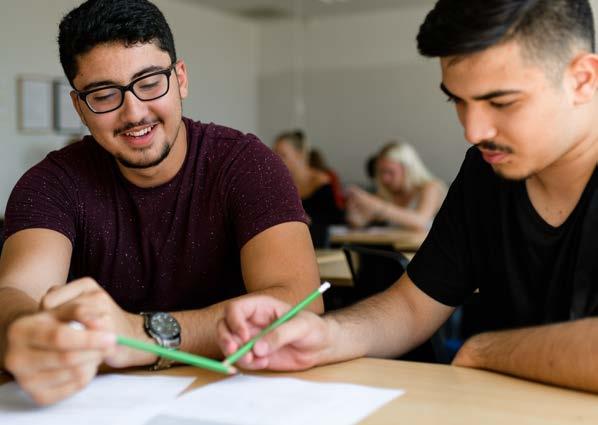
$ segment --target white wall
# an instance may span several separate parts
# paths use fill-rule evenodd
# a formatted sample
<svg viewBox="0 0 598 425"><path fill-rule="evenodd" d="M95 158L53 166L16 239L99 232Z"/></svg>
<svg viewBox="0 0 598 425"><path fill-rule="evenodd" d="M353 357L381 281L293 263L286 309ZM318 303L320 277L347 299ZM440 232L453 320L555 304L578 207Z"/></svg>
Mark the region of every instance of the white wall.
<svg viewBox="0 0 598 425"><path fill-rule="evenodd" d="M413 7L359 15L313 19L305 24L305 69L304 90L306 110L305 128L312 145L321 149L331 164L346 182L365 182L364 160L387 141L401 137L413 143L431 169L440 177L448 181L452 180L464 155L466 145L453 110L439 90L440 72L437 60L421 58L417 52L415 39L419 26L428 11L428 7ZM292 96L293 64L291 56L295 46L293 24L279 22L262 26L262 49L260 85L260 133L269 143L278 131L294 125Z"/></svg>
<svg viewBox="0 0 598 425"><path fill-rule="evenodd" d="M237 128L246 132L257 132L257 84L259 49L259 34L258 25L249 21L224 15L196 5L170 0L156 0L172 28L179 57L185 59L190 73L190 94L184 105L184 115L207 122L213 121ZM78 4L79 0L3 0L0 16L0 50L2 57L0 72L0 215L2 216L10 191L20 176L31 166L43 158L48 151L64 146L67 137L53 134L24 134L17 129L17 77L22 74L35 74L48 77L62 77L56 40L58 24L63 15Z"/></svg>
<svg viewBox="0 0 598 425"><path fill-rule="evenodd" d="M313 145L320 148L345 181L362 183L366 178L363 169L363 160L385 142L396 137L402 137L414 144L434 173L448 182L452 181L462 161L467 146L453 107L445 102L445 97L438 88L442 78L437 59L424 59L417 53L415 37L430 7L422 6L390 10L362 15L313 19L305 24L304 55L305 72L304 91L306 111L304 123L307 134ZM297 125L294 115L293 92L293 53L296 45L296 25L287 21L262 25L262 48L260 86L260 134L268 144L280 130ZM598 0L591 0L594 10L598 14Z"/></svg>

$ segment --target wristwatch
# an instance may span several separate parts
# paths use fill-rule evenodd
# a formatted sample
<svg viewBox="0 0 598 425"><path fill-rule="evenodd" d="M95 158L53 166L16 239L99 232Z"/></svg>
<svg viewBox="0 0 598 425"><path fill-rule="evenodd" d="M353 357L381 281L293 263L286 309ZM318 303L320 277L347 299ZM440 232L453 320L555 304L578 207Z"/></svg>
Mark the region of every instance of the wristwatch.
<svg viewBox="0 0 598 425"><path fill-rule="evenodd" d="M165 312L142 312L141 314L144 318L144 328L147 334L155 340L157 344L165 348L172 349L179 349L181 342L181 330L180 325L176 319L170 314ZM160 357L150 368L150 370L159 370L169 368L175 361Z"/></svg>

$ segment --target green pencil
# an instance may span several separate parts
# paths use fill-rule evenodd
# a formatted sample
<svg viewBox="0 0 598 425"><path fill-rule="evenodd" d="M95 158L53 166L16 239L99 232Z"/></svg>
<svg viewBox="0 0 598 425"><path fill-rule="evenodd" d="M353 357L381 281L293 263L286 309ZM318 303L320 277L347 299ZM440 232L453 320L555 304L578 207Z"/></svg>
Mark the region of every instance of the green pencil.
<svg viewBox="0 0 598 425"><path fill-rule="evenodd" d="M148 343L138 340L121 336L117 336L117 343L128 347L152 353L172 360L217 372L229 375L237 372L233 367L214 360L178 350L168 349L155 344Z"/></svg>
<svg viewBox="0 0 598 425"><path fill-rule="evenodd" d="M234 353L227 357L222 363L222 364L227 366L235 363L252 349L256 342L265 335L273 330L293 317L317 298L331 286L329 282L324 282L320 287L310 294L303 300L301 301L285 314L277 319L251 339Z"/></svg>

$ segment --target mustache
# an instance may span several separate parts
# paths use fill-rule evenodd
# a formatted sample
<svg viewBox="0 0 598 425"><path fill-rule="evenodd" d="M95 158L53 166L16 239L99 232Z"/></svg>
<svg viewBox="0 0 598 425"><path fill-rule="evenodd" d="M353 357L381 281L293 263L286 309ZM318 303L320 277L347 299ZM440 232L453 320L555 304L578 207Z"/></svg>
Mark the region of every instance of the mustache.
<svg viewBox="0 0 598 425"><path fill-rule="evenodd" d="M158 123L162 123L162 120L152 121L154 122L144 119L140 121L135 123L128 123L126 124L122 127L118 129L114 130L114 135L115 137L136 127L152 125L154 125Z"/></svg>
<svg viewBox="0 0 598 425"><path fill-rule="evenodd" d="M507 153L513 153L513 151L510 147L498 144L493 141L489 140L485 140L480 142L475 146L479 149L482 149L490 151L500 152Z"/></svg>

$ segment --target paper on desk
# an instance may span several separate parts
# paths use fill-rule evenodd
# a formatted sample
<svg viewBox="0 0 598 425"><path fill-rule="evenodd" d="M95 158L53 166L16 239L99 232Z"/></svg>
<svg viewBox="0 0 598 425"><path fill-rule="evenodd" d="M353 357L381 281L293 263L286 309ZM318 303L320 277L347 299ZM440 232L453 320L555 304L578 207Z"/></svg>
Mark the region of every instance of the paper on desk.
<svg viewBox="0 0 598 425"><path fill-rule="evenodd" d="M71 397L49 407L37 407L18 386L14 381L0 386L0 424L21 425L68 425L72 424L83 425L135 425L144 423L164 408L164 404L171 401L194 381L193 377L136 376L116 374L98 376L83 390Z"/></svg>
<svg viewBox="0 0 598 425"><path fill-rule="evenodd" d="M334 383L319 383L287 378L273 378L238 375L200 388L185 394L172 403L165 411L145 424L150 425L281 425L329 424L342 425L355 424L389 401L404 394L403 390L375 388L357 385Z"/></svg>

